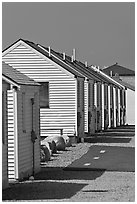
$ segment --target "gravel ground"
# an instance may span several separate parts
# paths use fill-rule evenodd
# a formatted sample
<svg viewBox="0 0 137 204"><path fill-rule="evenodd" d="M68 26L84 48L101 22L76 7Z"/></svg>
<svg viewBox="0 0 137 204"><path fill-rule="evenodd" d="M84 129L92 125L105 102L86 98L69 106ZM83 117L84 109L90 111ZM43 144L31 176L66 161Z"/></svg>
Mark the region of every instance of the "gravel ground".
<svg viewBox="0 0 137 204"><path fill-rule="evenodd" d="M51 161L42 164L42 168L41 173L37 174L34 181L27 181L21 182L17 184L12 184L10 188L3 191L3 199L6 200L18 201L23 200L39 201L56 202L119 202L135 202L135 172L129 172L95 171L65 171L61 168L67 166L87 152L89 147L94 144L88 143L78 143L80 144L75 144L71 147L67 147L65 151L60 151L52 156ZM128 147L130 146L134 148L135 142L133 137L130 143L94 143L96 145L123 146Z"/></svg>

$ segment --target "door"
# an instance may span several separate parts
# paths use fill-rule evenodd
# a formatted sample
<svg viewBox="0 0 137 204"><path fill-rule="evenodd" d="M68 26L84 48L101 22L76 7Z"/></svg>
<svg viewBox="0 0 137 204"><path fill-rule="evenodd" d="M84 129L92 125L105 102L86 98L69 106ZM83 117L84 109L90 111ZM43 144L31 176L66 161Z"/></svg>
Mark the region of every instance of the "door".
<svg viewBox="0 0 137 204"><path fill-rule="evenodd" d="M77 80L77 126L78 140L80 139L78 138L83 138L84 136L84 81L82 80Z"/></svg>

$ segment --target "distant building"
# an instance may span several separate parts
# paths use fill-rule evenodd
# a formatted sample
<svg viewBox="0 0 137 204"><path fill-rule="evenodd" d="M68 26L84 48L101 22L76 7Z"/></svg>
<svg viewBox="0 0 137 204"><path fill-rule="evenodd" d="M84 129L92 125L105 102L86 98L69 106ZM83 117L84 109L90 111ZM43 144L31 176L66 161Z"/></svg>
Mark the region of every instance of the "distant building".
<svg viewBox="0 0 137 204"><path fill-rule="evenodd" d="M129 69L122 66L118 65L118 63L117 63L113 65L105 68L104 67L103 72L110 76L114 76L116 75L121 76L119 77L123 80L121 81L124 81L129 84L135 86L135 71Z"/></svg>

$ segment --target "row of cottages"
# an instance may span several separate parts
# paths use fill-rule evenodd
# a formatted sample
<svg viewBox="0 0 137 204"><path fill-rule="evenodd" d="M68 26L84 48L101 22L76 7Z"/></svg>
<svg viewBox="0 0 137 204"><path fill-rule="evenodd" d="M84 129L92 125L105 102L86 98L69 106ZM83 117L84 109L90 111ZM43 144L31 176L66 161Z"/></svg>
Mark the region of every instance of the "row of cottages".
<svg viewBox="0 0 137 204"><path fill-rule="evenodd" d="M111 81L111 84L109 84L108 89L108 105L108 110L109 114L108 115L108 119L109 123L108 124L108 128L115 127L126 124L126 88L125 84L120 83L120 81L116 80L113 78L112 78L100 70L100 69L93 66L92 68L96 71L100 73L103 76ZM112 87L112 83L114 84ZM105 93L105 90L104 91Z"/></svg>
<svg viewBox="0 0 137 204"><path fill-rule="evenodd" d="M96 131L100 131L104 129L118 125L114 122L116 118L113 107L116 106L116 100L118 100L121 107L123 102L120 101L121 96L117 94L117 98L113 89L122 90L124 91L124 87L109 77L105 76L93 68L91 68L76 60L74 51L72 57L67 56L65 53L60 54L48 48L42 46L29 41L20 39L8 48L3 51L3 61L8 64L12 65L13 67L41 84L40 89L40 124L41 136L46 136L56 134L58 133L62 135L75 135L79 138L83 137L85 133L91 134Z"/></svg>
<svg viewBox="0 0 137 204"><path fill-rule="evenodd" d="M40 147L39 124L39 89L40 85L10 66L2 62L2 123L2 180L3 188L7 187L8 181L19 180L25 177L32 175L40 170Z"/></svg>
<svg viewBox="0 0 137 204"><path fill-rule="evenodd" d="M121 91L125 92L125 87L118 83L110 77L103 73L97 69L92 67L90 69L87 64L87 63L84 64L76 60L76 55L75 50L74 48L72 57L67 56L65 53L61 54L56 52L52 50L51 51L52 54L57 57L61 60L65 60L65 62L85 76L84 85L84 103L85 111L84 109L85 117L85 133L91 134L95 132L96 131L104 130L108 127L115 127L121 124L123 124L122 115L116 115L116 114L118 110L120 114L120 100L119 101L119 106L118 104L118 98L120 99L120 95L116 95L115 91L116 89L117 93ZM110 88L110 96L108 97L108 88ZM121 118L121 123L116 121L119 119ZM43 47L44 49L48 51L49 50ZM108 102L108 98L109 98L110 102ZM110 103L110 106L107 105ZM122 104L121 102L121 106L122 108ZM110 120L109 118L110 115Z"/></svg>

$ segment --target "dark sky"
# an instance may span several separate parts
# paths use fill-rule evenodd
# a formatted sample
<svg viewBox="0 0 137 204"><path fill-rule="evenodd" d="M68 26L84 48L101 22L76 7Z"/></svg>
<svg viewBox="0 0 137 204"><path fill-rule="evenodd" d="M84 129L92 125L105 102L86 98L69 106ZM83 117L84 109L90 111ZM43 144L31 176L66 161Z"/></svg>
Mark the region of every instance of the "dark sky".
<svg viewBox="0 0 137 204"><path fill-rule="evenodd" d="M76 47L76 56L79 61L88 61L88 64L98 65L102 67L111 65L117 62L121 65L133 70L135 69L135 6L133 2L61 2L39 2L41 3L33 2L4 2L2 5L2 47L4 49L20 38L26 39L46 46L50 46L55 50L61 52L65 52L69 55L72 55L72 49Z"/></svg>

